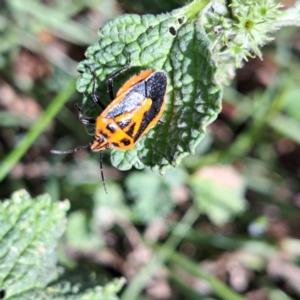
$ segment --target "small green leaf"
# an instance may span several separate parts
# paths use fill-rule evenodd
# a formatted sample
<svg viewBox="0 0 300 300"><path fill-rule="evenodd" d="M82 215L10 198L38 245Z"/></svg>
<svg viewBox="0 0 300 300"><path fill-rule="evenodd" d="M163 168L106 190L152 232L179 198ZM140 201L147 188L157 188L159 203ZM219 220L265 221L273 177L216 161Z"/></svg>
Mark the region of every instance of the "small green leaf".
<svg viewBox="0 0 300 300"><path fill-rule="evenodd" d="M82 250L93 249L93 250L100 249L104 246L104 239L102 239L98 231L92 226L90 226L90 221L86 215L84 211L77 210L79 211L72 212L68 218L68 223L66 233L67 244L74 248Z"/></svg>
<svg viewBox="0 0 300 300"><path fill-rule="evenodd" d="M120 279L116 279L113 281L107 284L103 287L97 287L92 290L89 291L83 295L78 299L83 300L117 300L120 298L115 294L118 293L125 284L125 280L126 279L122 278Z"/></svg>
<svg viewBox="0 0 300 300"><path fill-rule="evenodd" d="M300 110L299 95L300 91L299 87L291 86L289 86L288 91L285 93L284 98L285 98L284 109L287 113L288 114L295 119L295 120L300 121Z"/></svg>
<svg viewBox="0 0 300 300"><path fill-rule="evenodd" d="M102 185L99 185L97 189L95 191L93 199L94 201L94 205L96 208L99 207L105 207L109 208L113 210L117 210L122 207L125 207L124 202L124 193L120 185L110 181L109 180L106 184L109 191L109 195L108 197Z"/></svg>
<svg viewBox="0 0 300 300"><path fill-rule="evenodd" d="M140 220L146 223L150 222L157 218L164 218L171 212L175 205L172 192L172 189L177 187L184 186L188 175L183 168L176 168L178 169L167 170L165 176L162 177L155 173L146 171L133 173L128 176L125 182L126 188L130 197L132 198L133 202L132 210Z"/></svg>
<svg viewBox="0 0 300 300"><path fill-rule="evenodd" d="M97 188L93 196L94 204L93 215L93 219L95 224L95 228L100 228L104 230L111 227L117 220L119 218L129 218L132 214L129 208L125 205L124 198L124 192L120 186L120 185L110 181L106 182L106 183L109 194L107 195L104 190L102 184Z"/></svg>
<svg viewBox="0 0 300 300"><path fill-rule="evenodd" d="M164 124L156 124L136 145L134 149L127 151L112 151L112 164L122 170L128 170L133 166L140 169L148 166L154 169L159 168L162 173L168 166L176 166L181 162L182 158L193 152L204 135L206 126L215 119L221 107L220 101L221 95L220 87L215 80L216 66L211 57L210 42L201 24L200 12L209 2L205 0L197 0L187 6L166 14L137 16L139 15L124 15L109 22L99 31L100 42L90 47L86 53L87 59L79 64L78 70L82 73L78 79L77 88L79 92L84 93L83 108L85 114L90 117L96 117L100 113L98 108L91 98L92 88L92 77L88 67L92 68L97 76L97 94L106 105L110 101L108 96L106 82L108 76L128 63L130 55L132 68L117 78L114 87L115 92L131 76L145 69L163 70L167 73L168 79L166 106L161 119ZM94 135L94 128L89 128L88 132Z"/></svg>
<svg viewBox="0 0 300 300"><path fill-rule="evenodd" d="M22 190L14 193L10 199L0 203L0 289L5 289L6 299L36 299L41 298L33 296L45 288L47 284L57 277L56 263L57 259L55 249L57 245L57 241L64 231L66 221L65 216L66 212L69 208L69 201L52 203L49 195L42 195L32 200L26 191Z"/></svg>
<svg viewBox="0 0 300 300"><path fill-rule="evenodd" d="M157 218L164 217L169 214L174 206L174 204L172 200L170 187L168 182L165 178L153 173L149 172L134 172L129 175L126 180L125 184L128 191L130 197L133 199L134 203L132 210L138 215L140 219L146 223L150 222Z"/></svg>
<svg viewBox="0 0 300 300"><path fill-rule="evenodd" d="M205 213L210 218L212 222L218 225L222 225L232 219L232 218L246 209L245 188L245 184L241 176L237 173L233 167L227 166L212 166L203 168L196 174L192 178L190 183L194 198L195 201L203 213Z"/></svg>
<svg viewBox="0 0 300 300"><path fill-rule="evenodd" d="M118 293L126 282L124 278L116 279L112 281L107 283L107 280L99 270L93 272L90 268L79 266L71 270L65 271L59 279L59 280L47 288L45 295L30 299L36 299L43 300L41 299L72 300L118 300L119 298L116 294Z"/></svg>

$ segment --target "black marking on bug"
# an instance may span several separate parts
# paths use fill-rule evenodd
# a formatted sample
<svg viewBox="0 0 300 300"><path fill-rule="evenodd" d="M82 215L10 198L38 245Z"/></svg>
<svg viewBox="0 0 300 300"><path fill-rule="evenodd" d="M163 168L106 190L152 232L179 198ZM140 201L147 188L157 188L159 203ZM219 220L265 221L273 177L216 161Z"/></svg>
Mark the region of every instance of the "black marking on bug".
<svg viewBox="0 0 300 300"><path fill-rule="evenodd" d="M122 129L123 129L129 125L131 121L130 119L126 119L128 120L123 120L119 122L117 122L118 126Z"/></svg>
<svg viewBox="0 0 300 300"><path fill-rule="evenodd" d="M119 143L113 142L112 141L112 145L116 147L120 147Z"/></svg>
<svg viewBox="0 0 300 300"><path fill-rule="evenodd" d="M130 140L126 138L125 138L120 141L120 142L126 146L127 146L131 144Z"/></svg>
<svg viewBox="0 0 300 300"><path fill-rule="evenodd" d="M126 133L130 136L132 137L132 133L133 134L136 123L132 124L129 128L129 129Z"/></svg>
<svg viewBox="0 0 300 300"><path fill-rule="evenodd" d="M134 141L137 141L143 133L149 124L159 113L163 104L167 85L167 77L165 72L161 71L153 72L149 77L145 79L144 86L144 94L146 94L148 99L149 97L152 101L152 104L150 108L144 115L141 124L137 133L134 137ZM147 93L146 93L145 88L147 88Z"/></svg>
<svg viewBox="0 0 300 300"><path fill-rule="evenodd" d="M5 295L6 293L4 289L1 289L0 292L0 299L4 299L5 297Z"/></svg>
<svg viewBox="0 0 300 300"><path fill-rule="evenodd" d="M101 130L98 130L98 135L104 137L106 140L108 137L108 135Z"/></svg>
<svg viewBox="0 0 300 300"><path fill-rule="evenodd" d="M108 125L107 123L106 129L112 133L116 132L116 129L114 125L110 123Z"/></svg>
<svg viewBox="0 0 300 300"><path fill-rule="evenodd" d="M174 25L172 25L169 27L169 31L172 36L176 36L177 32L177 31Z"/></svg>

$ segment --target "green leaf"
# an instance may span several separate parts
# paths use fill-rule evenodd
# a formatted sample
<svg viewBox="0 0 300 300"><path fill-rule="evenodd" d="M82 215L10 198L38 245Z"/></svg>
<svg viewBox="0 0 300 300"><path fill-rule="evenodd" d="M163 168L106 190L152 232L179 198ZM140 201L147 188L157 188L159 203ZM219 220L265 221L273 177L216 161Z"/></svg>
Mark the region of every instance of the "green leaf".
<svg viewBox="0 0 300 300"><path fill-rule="evenodd" d="M75 211L69 215L68 219L68 223L66 233L67 244L76 249L84 250L93 249L93 250L100 249L104 246L104 239L101 239L100 233L96 230L95 226L90 225L90 221L84 211Z"/></svg>
<svg viewBox="0 0 300 300"><path fill-rule="evenodd" d="M132 75L146 69L163 70L167 73L168 79L166 106L161 119L164 124L157 124L136 144L135 148L129 151L112 151L112 162L114 166L122 170L128 170L133 166L140 169L148 166L154 169L159 168L162 173L168 166L177 166L186 155L191 154L204 135L206 126L215 119L221 107L220 101L221 91L215 80L216 66L211 57L210 42L202 26L199 14L209 1L198 0L185 7L166 14L141 16L135 15L124 15L109 22L99 31L100 42L88 48L86 53L87 59L79 64L78 69L81 73L77 83L78 92L84 93L83 108L85 114L90 117L95 117L99 115L99 110L91 98L92 86L92 78L88 65L94 70L97 76L97 93L104 103L109 103L106 82L108 76L128 63L130 55L132 68L116 78L114 92ZM88 132L94 135L94 128L89 128Z"/></svg>
<svg viewBox="0 0 300 300"><path fill-rule="evenodd" d="M245 192L246 188L242 178L235 170L233 167L227 166L212 166L203 168L196 174L192 178L190 183L195 202L203 212L210 218L212 222L218 225L222 225L232 219L232 218L246 209L246 205Z"/></svg>
<svg viewBox="0 0 300 300"><path fill-rule="evenodd" d="M282 135L299 144L300 144L300 138L299 134L300 126L300 122L295 119L290 117L283 114L278 114L272 118L269 119L269 125L275 130Z"/></svg>
<svg viewBox="0 0 300 300"><path fill-rule="evenodd" d="M125 278L120 278L122 279L116 279L103 287L97 287L92 290L81 297L80 296L80 300L116 300L120 299L116 295L121 289L125 283Z"/></svg>
<svg viewBox="0 0 300 300"><path fill-rule="evenodd" d="M164 217L169 214L174 206L171 195L171 192L169 184L165 178L156 174L148 172L132 172L126 179L125 185L128 191L130 197L133 199L134 203L132 210L138 215L140 219L146 223L150 222L157 218Z"/></svg>
<svg viewBox="0 0 300 300"><path fill-rule="evenodd" d="M0 289L5 290L6 299L41 299L35 296L46 287L48 283L57 277L56 263L57 259L55 249L57 245L57 241L64 231L66 222L65 215L70 206L68 201L52 203L49 195L42 195L32 199L24 189L14 193L10 199L0 203Z"/></svg>
<svg viewBox="0 0 300 300"><path fill-rule="evenodd" d="M103 276L94 273L89 270L84 270L77 268L73 270L65 270L60 276L56 265L57 261L56 248L58 239L64 232L66 220L65 215L70 206L68 201L53 203L48 195L43 195L33 199L23 189L21 191L14 193L10 199L0 203L0 255L1 259L0 270L0 290L5 291L5 299L52 299L83 300L87 299L108 300L118 300L117 294L125 283L123 278L115 280L103 286L98 285L103 282Z"/></svg>
<svg viewBox="0 0 300 300"><path fill-rule="evenodd" d="M93 199L95 208L107 207L113 210L118 210L122 207L126 208L124 196L124 193L121 187L117 184L111 181L107 181L106 184L109 191L109 195L107 195L102 185L99 185L97 189L95 191Z"/></svg>
<svg viewBox="0 0 300 300"><path fill-rule="evenodd" d="M284 95L285 101L284 105L284 109L286 112L288 114L295 119L295 120L300 121L300 109L299 96L300 90L298 86L297 87L293 86L289 86L289 88Z"/></svg>
<svg viewBox="0 0 300 300"><path fill-rule="evenodd" d="M125 205L124 192L119 184L109 181L106 183L109 194L106 194L102 185L99 185L95 192L93 196L94 205L93 214L93 219L95 223L95 228L101 228L104 230L111 227L120 217L126 219L131 217L132 213L129 208Z"/></svg>
<svg viewBox="0 0 300 300"><path fill-rule="evenodd" d="M105 276L98 271L92 272L90 268L81 266L67 271L61 276L57 282L48 287L47 292L43 298L39 297L34 299L46 299L69 300L116 300L120 298L116 295L121 289L125 283L125 278L115 279L110 282L104 284L106 280ZM103 284L103 286L98 285Z"/></svg>

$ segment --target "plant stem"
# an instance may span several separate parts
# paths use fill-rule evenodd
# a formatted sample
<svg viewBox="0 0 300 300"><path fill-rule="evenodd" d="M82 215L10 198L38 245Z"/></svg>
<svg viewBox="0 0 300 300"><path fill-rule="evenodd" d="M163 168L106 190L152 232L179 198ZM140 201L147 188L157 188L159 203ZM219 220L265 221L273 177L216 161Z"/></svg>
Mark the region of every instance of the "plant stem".
<svg viewBox="0 0 300 300"><path fill-rule="evenodd" d="M61 108L69 99L75 90L75 79L72 79L68 85L61 93L56 96L40 118L30 129L21 141L17 145L12 152L8 154L0 166L0 182L5 178L10 171L26 152L50 122L54 118Z"/></svg>

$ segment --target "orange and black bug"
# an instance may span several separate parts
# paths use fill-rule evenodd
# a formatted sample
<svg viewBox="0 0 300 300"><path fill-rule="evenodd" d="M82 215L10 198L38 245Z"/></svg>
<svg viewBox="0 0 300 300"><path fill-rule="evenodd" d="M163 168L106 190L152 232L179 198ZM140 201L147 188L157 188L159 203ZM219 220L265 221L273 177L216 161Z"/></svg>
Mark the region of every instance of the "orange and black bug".
<svg viewBox="0 0 300 300"><path fill-rule="evenodd" d="M79 119L84 124L95 124L95 134L94 141L87 145L78 147L72 150L62 151L52 150L51 152L55 154L61 154L72 153L82 149L90 147L93 152L100 152L100 165L102 181L106 192L107 192L104 180L102 165L102 150L109 149L128 150L133 148L138 140L146 134L159 120L163 112L165 104L167 81L167 77L164 71L145 70L127 80L120 88L115 97L113 93L113 79L121 73L130 68L130 61L126 66L112 74L107 81L108 90L112 102L105 108L95 92L95 88L97 79L95 73L90 69L93 76L92 98L103 110L96 120L84 117L81 108L75 105L79 112Z"/></svg>

